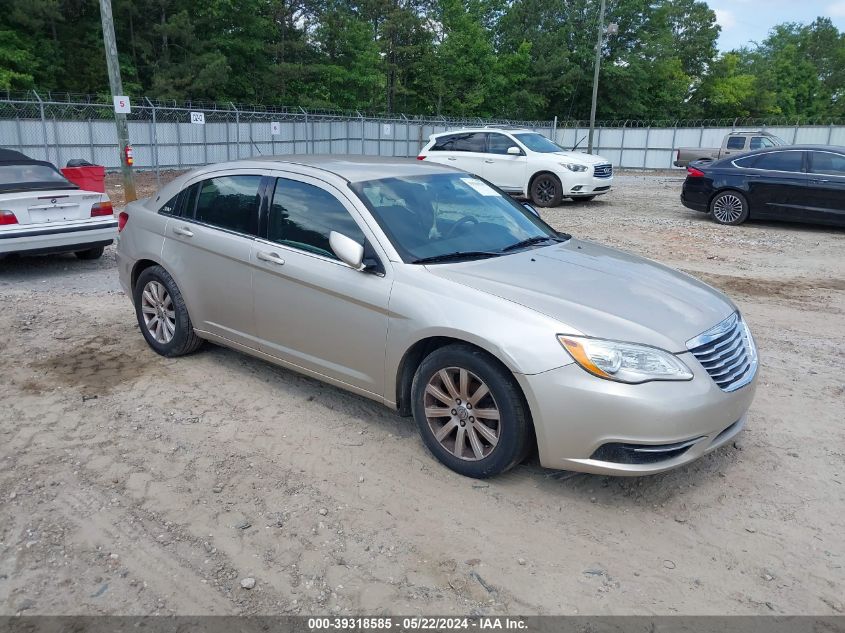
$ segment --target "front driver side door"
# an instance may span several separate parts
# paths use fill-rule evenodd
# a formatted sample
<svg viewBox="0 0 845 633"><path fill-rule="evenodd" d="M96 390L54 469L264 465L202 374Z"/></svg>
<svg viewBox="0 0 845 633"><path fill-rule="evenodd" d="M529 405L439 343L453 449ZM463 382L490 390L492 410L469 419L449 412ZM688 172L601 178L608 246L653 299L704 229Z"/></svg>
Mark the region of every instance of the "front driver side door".
<svg viewBox="0 0 845 633"><path fill-rule="evenodd" d="M388 323L388 304L392 281L392 270L380 264L388 259L373 247L374 240L351 202L343 193L319 179L296 175L277 179L268 190L270 202L267 224L256 242L254 288L255 319L262 351L298 367L371 394L383 395L386 338ZM365 252L370 251L379 261L380 269L364 272L355 270L340 261L331 250L328 235L334 230L366 245Z"/></svg>

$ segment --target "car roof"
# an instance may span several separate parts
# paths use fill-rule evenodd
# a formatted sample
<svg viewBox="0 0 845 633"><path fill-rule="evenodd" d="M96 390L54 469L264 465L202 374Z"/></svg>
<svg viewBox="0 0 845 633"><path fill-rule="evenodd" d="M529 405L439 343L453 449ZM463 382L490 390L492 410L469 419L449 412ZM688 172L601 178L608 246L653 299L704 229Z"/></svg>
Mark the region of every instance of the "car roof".
<svg viewBox="0 0 845 633"><path fill-rule="evenodd" d="M444 132L437 133L430 136L435 137L440 137L446 135L481 132L494 132L517 133L530 133L536 131L529 128L500 126L501 127L484 126L482 127L471 127L455 129Z"/></svg>
<svg viewBox="0 0 845 633"><path fill-rule="evenodd" d="M802 144L800 145L783 145L756 150L741 154L742 156L746 156L767 153L787 151L830 151L838 153L845 153L845 146L823 145ZM735 155L734 158L738 158L740 155Z"/></svg>

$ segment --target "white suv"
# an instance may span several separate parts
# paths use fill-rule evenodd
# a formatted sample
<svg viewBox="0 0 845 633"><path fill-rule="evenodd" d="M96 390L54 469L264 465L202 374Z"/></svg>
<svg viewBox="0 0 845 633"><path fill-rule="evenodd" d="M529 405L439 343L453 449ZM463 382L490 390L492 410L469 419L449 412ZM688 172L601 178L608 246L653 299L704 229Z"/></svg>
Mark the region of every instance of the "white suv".
<svg viewBox="0 0 845 633"><path fill-rule="evenodd" d="M609 191L612 183L612 164L602 157L563 149L544 136L529 129L473 128L433 134L416 158L457 167L486 179L504 191L529 197L536 206L547 207L557 206L564 196L577 201L588 201Z"/></svg>

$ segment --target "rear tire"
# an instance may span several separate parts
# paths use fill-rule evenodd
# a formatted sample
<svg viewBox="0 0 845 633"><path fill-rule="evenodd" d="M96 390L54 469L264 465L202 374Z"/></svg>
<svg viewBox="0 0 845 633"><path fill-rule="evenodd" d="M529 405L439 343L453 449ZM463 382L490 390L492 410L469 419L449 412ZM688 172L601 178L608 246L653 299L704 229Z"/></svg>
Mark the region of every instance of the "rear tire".
<svg viewBox="0 0 845 633"><path fill-rule="evenodd" d="M712 200L710 204L710 216L718 223L726 225L737 225L741 224L747 220L749 216L749 206L747 200L744 195L737 191L731 190L718 193Z"/></svg>
<svg viewBox="0 0 845 633"><path fill-rule="evenodd" d="M89 249L75 252L76 257L81 260L93 260L98 259L102 256L104 252L104 246L100 246Z"/></svg>
<svg viewBox="0 0 845 633"><path fill-rule="evenodd" d="M149 346L158 354L168 357L174 357L189 354L200 348L204 342L195 332L183 298L179 289L172 277L163 267L156 265L143 270L137 279L133 292L137 320L142 333Z"/></svg>
<svg viewBox="0 0 845 633"><path fill-rule="evenodd" d="M487 478L504 472L522 461L530 450L532 429L529 412L517 384L508 371L486 353L469 345L455 344L437 349L423 360L415 374L412 385L412 412L424 443L439 461L461 475L476 478Z"/></svg>
<svg viewBox="0 0 845 633"><path fill-rule="evenodd" d="M541 173L532 179L529 192L532 202L539 207L554 207L560 205L562 198L562 186L558 177L550 173Z"/></svg>

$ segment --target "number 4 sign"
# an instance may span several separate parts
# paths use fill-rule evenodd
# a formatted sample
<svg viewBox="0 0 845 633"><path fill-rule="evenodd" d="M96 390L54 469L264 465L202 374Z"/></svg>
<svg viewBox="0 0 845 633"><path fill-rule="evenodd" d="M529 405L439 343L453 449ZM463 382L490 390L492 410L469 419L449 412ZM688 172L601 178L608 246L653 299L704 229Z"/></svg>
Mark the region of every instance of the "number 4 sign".
<svg viewBox="0 0 845 633"><path fill-rule="evenodd" d="M205 118L203 112L190 112L190 119L191 123L196 124L205 125Z"/></svg>
<svg viewBox="0 0 845 633"><path fill-rule="evenodd" d="M115 113L127 114L131 113L130 101L128 96L113 96L114 109Z"/></svg>

